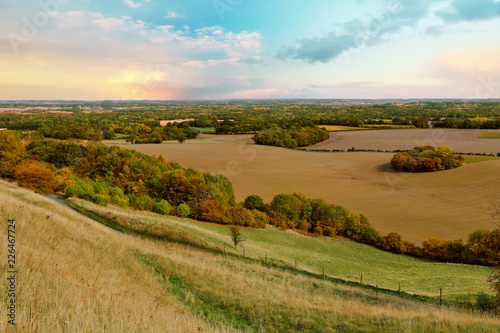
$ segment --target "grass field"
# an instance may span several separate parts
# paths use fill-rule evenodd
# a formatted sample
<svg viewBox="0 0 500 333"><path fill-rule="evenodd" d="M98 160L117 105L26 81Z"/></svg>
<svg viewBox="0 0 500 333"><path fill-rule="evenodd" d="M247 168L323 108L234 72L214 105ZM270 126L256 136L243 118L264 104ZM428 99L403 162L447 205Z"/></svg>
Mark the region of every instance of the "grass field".
<svg viewBox="0 0 500 333"><path fill-rule="evenodd" d="M463 155L464 157L464 163L474 163L488 161L496 160L500 160L500 157L495 156L491 156L473 155Z"/></svg>
<svg viewBox="0 0 500 333"><path fill-rule="evenodd" d="M346 150L354 147L359 150L386 150L390 151L399 150L411 150L414 146L430 145L436 147L440 145L447 145L457 152L463 153L488 154L492 153L496 155L500 151L500 147L495 140L483 140L478 137L486 132L483 130L467 130L445 129L402 129L404 130L395 129L393 130L363 131L353 132L339 132L330 134L331 139L310 147L310 149L325 150ZM488 132L500 134L500 131L493 131L489 130Z"/></svg>
<svg viewBox="0 0 500 333"><path fill-rule="evenodd" d="M16 234L18 253L17 331L26 332L444 332L499 332L500 319L486 315L427 304L417 303L382 292L377 296L374 290L348 286L300 273L277 269L270 269L259 263L198 250L179 245L152 241L116 233L51 200L0 181L0 215L2 219L15 218L17 222ZM0 327L1 331L10 332L6 320L1 320ZM198 231L212 234L217 238L218 231L206 229ZM0 302L5 310L8 300L4 295ZM7 247L1 247L0 253L5 259ZM0 237L6 238L6 228L1 228ZM6 272L6 261L1 261L2 272ZM5 273L1 274L5 285Z"/></svg>
<svg viewBox="0 0 500 333"><path fill-rule="evenodd" d="M344 131L348 131L367 130L361 127L352 127L346 126L328 125L321 125L318 127L324 128L328 131L331 132Z"/></svg>
<svg viewBox="0 0 500 333"><path fill-rule="evenodd" d="M434 237L449 239L465 238L476 229L492 229L495 225L487 210L492 199L498 196L498 185L500 181L500 160L469 164L459 169L434 173L414 174L396 172L391 169L389 163L393 153L351 152L335 153L298 151L251 144L251 135L211 136L202 134L198 140L191 140L181 145L173 142L156 145L131 145L121 141L106 142L150 154L163 155L166 160L178 162L183 166L226 176L231 180L238 201L243 201L247 195L258 194L269 203L276 194L300 192L312 198L322 198L331 203L342 205L354 213L366 215L373 226L385 234L393 231L402 234L404 238L419 243L424 239ZM369 133L391 132L395 134L398 130L386 131L370 131ZM420 130L409 130L405 132L417 132ZM369 132L363 132L350 132L364 134Z"/></svg>
<svg viewBox="0 0 500 333"><path fill-rule="evenodd" d="M500 132L487 132L479 135L479 138L494 139L500 139Z"/></svg>
<svg viewBox="0 0 500 333"><path fill-rule="evenodd" d="M115 133L116 140L117 139L124 139L128 137L130 135L119 133Z"/></svg>
<svg viewBox="0 0 500 333"><path fill-rule="evenodd" d="M241 229L244 240L245 256L263 259L267 256L270 261L293 266L298 262L298 268L321 274L324 266L327 275L351 281L359 281L362 273L363 283L388 289L397 290L401 281L402 290L411 294L438 296L440 288L444 290L446 297L465 299L468 293L489 292L486 281L491 272L489 268L478 266L429 262L404 256L384 252L368 246L355 243L344 239L314 238L270 227L265 230ZM107 214L127 220L131 218L156 225L166 225L189 233L215 247L223 248L225 243L228 251L243 255L242 249L235 250L230 238L228 227L173 217L164 217L156 214L129 210L116 207L102 207L80 199L70 199L79 206L103 216Z"/></svg>
<svg viewBox="0 0 500 333"><path fill-rule="evenodd" d="M204 134L211 133L215 133L215 127L208 127L204 128L200 127L193 127L197 132L198 130L198 133Z"/></svg>

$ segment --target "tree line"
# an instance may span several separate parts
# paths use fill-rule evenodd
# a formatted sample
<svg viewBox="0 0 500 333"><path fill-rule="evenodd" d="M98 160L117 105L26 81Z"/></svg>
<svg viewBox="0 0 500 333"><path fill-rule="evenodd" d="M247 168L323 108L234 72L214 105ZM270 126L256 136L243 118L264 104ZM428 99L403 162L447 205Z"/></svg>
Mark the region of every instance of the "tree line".
<svg viewBox="0 0 500 333"><path fill-rule="evenodd" d="M274 126L273 128L261 131L256 134L253 139L256 144L267 145L289 148L305 147L327 140L329 137L329 133L324 129L317 127L312 127L283 129Z"/></svg>

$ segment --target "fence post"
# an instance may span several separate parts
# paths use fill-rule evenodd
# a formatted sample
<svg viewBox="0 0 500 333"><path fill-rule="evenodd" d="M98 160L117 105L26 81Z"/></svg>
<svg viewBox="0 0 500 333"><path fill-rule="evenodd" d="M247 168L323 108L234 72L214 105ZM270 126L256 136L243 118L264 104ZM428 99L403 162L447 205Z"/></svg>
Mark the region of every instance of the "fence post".
<svg viewBox="0 0 500 333"><path fill-rule="evenodd" d="M361 284L363 284L363 274L361 274L360 283Z"/></svg>
<svg viewBox="0 0 500 333"><path fill-rule="evenodd" d="M245 249L243 247L243 256L245 259Z"/></svg>
<svg viewBox="0 0 500 333"><path fill-rule="evenodd" d="M441 308L443 303L442 294L442 288L440 288L440 306Z"/></svg>
<svg viewBox="0 0 500 333"><path fill-rule="evenodd" d="M297 260L295 260L295 270L297 270Z"/></svg>
<svg viewBox="0 0 500 333"><path fill-rule="evenodd" d="M325 268L323 265L323 280L325 280Z"/></svg>
<svg viewBox="0 0 500 333"><path fill-rule="evenodd" d="M376 288L376 294L378 298L378 290L379 292L378 288L379 290L378 285L377 283Z"/></svg>
<svg viewBox="0 0 500 333"><path fill-rule="evenodd" d="M267 251L265 254L265 262L267 262Z"/></svg>
<svg viewBox="0 0 500 333"><path fill-rule="evenodd" d="M402 291L401 290L401 283L402 282L398 281L399 287L398 288L398 292Z"/></svg>

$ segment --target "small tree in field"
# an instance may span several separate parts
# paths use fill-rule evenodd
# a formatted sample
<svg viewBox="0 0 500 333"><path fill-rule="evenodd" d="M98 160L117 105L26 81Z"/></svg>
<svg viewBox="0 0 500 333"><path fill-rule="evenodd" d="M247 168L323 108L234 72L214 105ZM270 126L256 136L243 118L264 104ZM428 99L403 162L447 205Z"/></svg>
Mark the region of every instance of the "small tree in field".
<svg viewBox="0 0 500 333"><path fill-rule="evenodd" d="M240 229L241 228L235 225L231 225L229 228L232 241L235 246L235 249L239 246L237 245L241 246L244 241L241 235Z"/></svg>

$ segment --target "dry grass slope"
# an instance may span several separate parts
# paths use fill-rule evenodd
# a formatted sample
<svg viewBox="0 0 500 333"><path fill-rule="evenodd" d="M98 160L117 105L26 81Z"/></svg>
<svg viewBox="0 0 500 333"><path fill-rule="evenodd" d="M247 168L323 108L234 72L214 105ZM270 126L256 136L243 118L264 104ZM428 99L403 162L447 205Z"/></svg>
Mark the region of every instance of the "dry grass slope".
<svg viewBox="0 0 500 333"><path fill-rule="evenodd" d="M131 249L148 250L151 246L134 238L114 233L99 225L90 223L77 213L63 207L50 200L23 189L18 188L0 181L0 217L2 221L0 236L3 240L7 239L7 218L15 218L17 222L16 234L18 259L17 332L197 332L199 328L207 332L233 331L211 327L202 320L195 317L183 306L178 304L175 298L165 292L154 274L144 268L143 264L136 259ZM6 281L6 260L1 260L2 281ZM1 257L6 258L7 243L2 240ZM6 321L2 317L0 331L7 331ZM2 293L2 308L7 309L5 293Z"/></svg>
<svg viewBox="0 0 500 333"><path fill-rule="evenodd" d="M161 244L115 233L98 224L90 222L78 214L30 192L1 182L0 215L4 223L0 237L6 237L5 219L15 217L18 222L17 245L21 257L19 262L18 331L25 332L170 332L227 331L284 332L499 332L500 321L490 316L419 304L372 292L337 285L330 282L282 271L272 270L256 264L192 249L188 251L172 244ZM212 322L225 323L228 329L208 325L200 317L207 318ZM0 255L5 256L6 247L2 247ZM0 329L7 330L3 320ZM7 270L2 260L2 273ZM194 316L188 309L197 313L201 317ZM1 307L7 306L3 297Z"/></svg>

